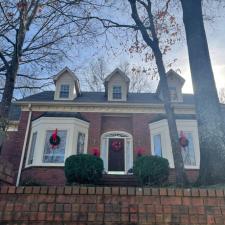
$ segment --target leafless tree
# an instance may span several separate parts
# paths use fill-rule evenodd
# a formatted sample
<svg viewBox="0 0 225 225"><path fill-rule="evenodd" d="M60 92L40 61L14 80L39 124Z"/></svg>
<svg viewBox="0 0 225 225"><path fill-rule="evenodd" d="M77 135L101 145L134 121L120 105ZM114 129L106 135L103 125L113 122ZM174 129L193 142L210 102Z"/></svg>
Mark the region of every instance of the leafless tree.
<svg viewBox="0 0 225 225"><path fill-rule="evenodd" d="M35 89L39 90L51 84L51 77L46 76L46 71L53 71L68 54L67 54L72 45L80 44L96 33L91 30L86 18L88 17L89 11L98 7L94 2L88 1L56 0L22 0L18 1L10 0L0 0L0 75L1 81L4 85L0 89L2 93L2 98L0 110L1 116L7 118L14 90L28 90ZM72 19L67 16L68 13L73 13Z"/></svg>
<svg viewBox="0 0 225 225"><path fill-rule="evenodd" d="M180 0L183 12L183 20L185 28L189 56L190 66L195 97L195 102L199 133L201 157L199 183L203 184L207 184L225 181L225 175L223 172L225 168L225 126L224 119L221 112L221 107L218 96L214 78L206 35L203 16L203 10L202 5L207 2L203 0Z"/></svg>
<svg viewBox="0 0 225 225"><path fill-rule="evenodd" d="M153 90L153 86L151 82L152 82L153 76L144 68L140 66L131 65L127 62L124 62L117 66L130 78L130 84L129 91L138 93L143 92L152 92ZM83 68L81 73L81 77L84 77L84 81L88 90L101 92L104 91L104 81L106 77L110 72L106 62L103 58L98 58L86 68Z"/></svg>
<svg viewBox="0 0 225 225"><path fill-rule="evenodd" d="M174 161L175 165L176 179L178 185L183 185L187 182L186 175L184 169L184 165L182 157L181 150L174 112L170 100L170 96L169 89L167 81L166 71L163 59L163 55L168 51L169 51L170 47L174 42L174 38L177 35L173 31L177 32L177 27L174 27L176 23L174 23L175 17L170 15L166 13L168 8L167 1L161 1L162 4L158 4L154 1L158 7L161 7L161 10L154 10L153 7L152 1L148 0L129 0L125 3L129 3L131 11L131 15L133 19L134 23L133 24L130 20L125 22L120 20L121 19L115 20L111 19L110 16L106 17L103 19L98 16L94 15L90 15L89 19L94 19L100 22L105 29L118 28L127 30L131 30L135 35L136 40L129 50L131 52L135 51L143 54L143 49L149 50L146 54L146 61L152 60L154 59L157 66L158 73L160 78L161 85L164 102L164 106L166 113L168 121ZM171 26L171 29L168 29L168 26ZM170 35L170 32L173 32L173 35ZM168 34L168 38L164 37ZM142 38L140 43L139 39Z"/></svg>

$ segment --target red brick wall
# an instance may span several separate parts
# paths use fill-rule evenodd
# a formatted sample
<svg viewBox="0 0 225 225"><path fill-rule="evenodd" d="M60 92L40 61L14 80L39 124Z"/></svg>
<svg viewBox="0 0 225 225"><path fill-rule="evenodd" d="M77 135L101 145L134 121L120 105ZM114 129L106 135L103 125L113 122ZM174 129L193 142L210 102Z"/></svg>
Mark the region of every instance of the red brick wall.
<svg viewBox="0 0 225 225"><path fill-rule="evenodd" d="M89 129L88 146L88 152L91 153L91 149L94 147L96 147L100 149L100 145L101 129L101 113L82 113L82 114L90 123Z"/></svg>
<svg viewBox="0 0 225 225"><path fill-rule="evenodd" d="M22 184L24 180L31 179L35 181L39 182L43 185L58 186L65 185L66 183L66 179L64 173L64 167L31 167L23 170L21 177L21 182Z"/></svg>
<svg viewBox="0 0 225 225"><path fill-rule="evenodd" d="M143 188L103 187L23 187L17 188L13 187L2 187L0 190L0 224L25 224L31 225L36 224L65 224L70 225L74 224L85 225L97 225L101 224L110 225L140 225L144 224L153 225L197 225L216 224L221 225L225 224L225 197L224 190L204 189L169 189L163 188L159 189Z"/></svg>
<svg viewBox="0 0 225 225"><path fill-rule="evenodd" d="M150 135L149 124L154 117L154 114L134 114L133 119L133 137L134 143L133 148L134 146L134 151L139 147L143 147L145 150L147 155L149 155L151 154L151 150Z"/></svg>
<svg viewBox="0 0 225 225"><path fill-rule="evenodd" d="M157 115L151 114L122 114L118 116L100 113L87 113L81 113L86 119L90 121L88 144L88 153L94 147L98 147L100 150L101 135L108 131L112 131L119 130L127 132L133 135L133 140L134 160L136 155L135 151L137 147L144 147L146 151L146 154L151 154L150 133L148 125L154 118ZM28 117L28 112L22 112L20 121L18 129L18 132L14 132L10 133L8 141L5 144L3 149L2 156L14 165L14 173L16 177L19 166L26 129ZM51 180L52 184L56 185L65 183L64 173L61 172L62 168L53 169L48 167L46 168L39 168L25 169L22 173L22 177L29 176L45 181L49 184ZM191 181L195 180L197 173L189 170L188 175L191 179ZM32 112L32 120L40 116L44 112ZM171 172L170 181L175 180L175 176ZM59 172L57 181L54 178L58 170ZM27 147L29 142L30 135L28 135ZM27 155L25 154L24 164L25 163ZM53 178L54 179L48 179L48 176Z"/></svg>
<svg viewBox="0 0 225 225"><path fill-rule="evenodd" d="M187 175L187 177L190 183L195 183L197 180L199 174L199 170L195 169L187 169L189 170L185 170L185 171ZM174 169L170 169L169 180L170 183L175 183L176 180L175 171Z"/></svg>
<svg viewBox="0 0 225 225"><path fill-rule="evenodd" d="M101 132L102 134L106 132L113 131L124 131L131 134L133 133L132 121L132 117L129 115L119 115L117 116L104 116L102 117Z"/></svg>
<svg viewBox="0 0 225 225"><path fill-rule="evenodd" d="M4 142L2 153L2 157L8 161L13 164L14 174L15 174L14 181L15 181L19 166L21 157L24 140L26 129L28 117L29 112L22 112L20 117L20 121L18 127L18 131L16 132L9 132L9 137L5 143Z"/></svg>
<svg viewBox="0 0 225 225"><path fill-rule="evenodd" d="M16 179L16 178L20 162L21 158L22 151L27 125L29 112L27 110L26 112L22 112L21 114L17 132L10 132L8 133L8 137L4 143L1 156L6 160L13 164L14 175L14 184ZM43 112L32 112L32 120L40 116ZM28 138L27 147L29 143L29 133L28 135Z"/></svg>
<svg viewBox="0 0 225 225"><path fill-rule="evenodd" d="M12 185L14 180L14 178L13 165L4 159L5 158L0 157L0 186L5 185Z"/></svg>

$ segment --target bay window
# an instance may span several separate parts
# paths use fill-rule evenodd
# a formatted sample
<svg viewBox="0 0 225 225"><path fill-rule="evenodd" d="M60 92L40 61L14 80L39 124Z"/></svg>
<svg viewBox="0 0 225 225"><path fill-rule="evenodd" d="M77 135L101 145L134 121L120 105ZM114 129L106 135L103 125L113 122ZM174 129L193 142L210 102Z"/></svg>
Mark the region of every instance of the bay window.
<svg viewBox="0 0 225 225"><path fill-rule="evenodd" d="M28 149L28 155L26 163L26 166L63 166L66 158L71 155L82 153L86 153L87 149L88 133L89 123L85 121L74 117L70 118L64 117L40 117L32 122L31 134ZM50 138L56 130L57 128L57 135L60 140L58 145L54 145L50 142Z"/></svg>
<svg viewBox="0 0 225 225"><path fill-rule="evenodd" d="M190 169L198 169L200 164L200 152L198 134L197 121L195 120L176 120L177 127L179 135L181 131L185 136L185 137L188 141L188 145L185 147L181 147L182 155L185 168ZM170 137L169 132L168 123L166 119L165 119L149 124L149 126L151 137L151 145L152 153L153 155L157 155L165 158L168 159L170 167L174 169L174 163L172 150Z"/></svg>

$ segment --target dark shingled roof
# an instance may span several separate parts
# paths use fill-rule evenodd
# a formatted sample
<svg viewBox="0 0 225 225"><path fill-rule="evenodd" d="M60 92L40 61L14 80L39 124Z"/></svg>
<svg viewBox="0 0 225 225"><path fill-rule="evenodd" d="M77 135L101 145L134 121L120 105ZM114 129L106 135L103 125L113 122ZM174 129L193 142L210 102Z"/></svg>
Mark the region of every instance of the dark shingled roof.
<svg viewBox="0 0 225 225"><path fill-rule="evenodd" d="M46 112L44 113L37 118L33 119L35 120L41 117L61 117L72 118L76 118L84 121L89 122L85 117L80 114L82 113L76 112Z"/></svg>
<svg viewBox="0 0 225 225"><path fill-rule="evenodd" d="M163 102L161 101L156 93L130 93L129 92L128 97L126 102L119 102L124 104L129 103L142 103L159 104ZM82 92L80 96L69 102L86 103L110 103L107 99L104 92ZM30 102L56 102L61 100L54 100L54 91L45 91L40 93L29 96L19 100L18 102L25 102L23 101ZM184 94L183 97L184 101L182 102L185 104L194 104L194 99L192 94ZM115 103L115 101L112 102Z"/></svg>

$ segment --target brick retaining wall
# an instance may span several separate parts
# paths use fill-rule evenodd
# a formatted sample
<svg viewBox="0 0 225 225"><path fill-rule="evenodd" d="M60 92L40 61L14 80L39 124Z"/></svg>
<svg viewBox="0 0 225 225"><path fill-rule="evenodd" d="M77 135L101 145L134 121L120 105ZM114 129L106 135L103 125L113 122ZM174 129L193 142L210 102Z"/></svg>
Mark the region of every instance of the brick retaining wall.
<svg viewBox="0 0 225 225"><path fill-rule="evenodd" d="M103 224L108 225L135 225L140 224L181 225L225 224L225 194L224 190L205 189L173 189L161 188L163 189L139 188L109 187L27 187L17 187L12 186L8 187L4 186L0 189L0 225L9 224L30 224L28 225L37 224L63 224L70 225L74 224L85 225Z"/></svg>

